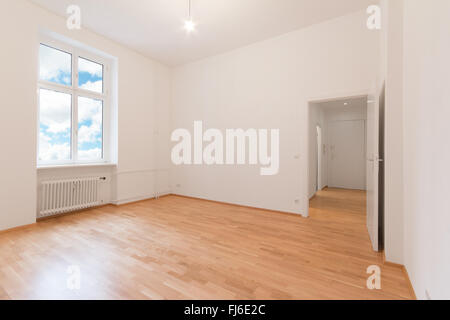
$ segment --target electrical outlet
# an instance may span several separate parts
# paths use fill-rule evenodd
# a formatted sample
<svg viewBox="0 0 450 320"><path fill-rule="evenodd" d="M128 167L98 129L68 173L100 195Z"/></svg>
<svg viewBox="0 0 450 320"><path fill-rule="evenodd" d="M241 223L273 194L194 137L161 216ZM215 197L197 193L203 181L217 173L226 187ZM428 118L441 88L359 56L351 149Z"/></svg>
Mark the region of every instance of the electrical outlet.
<svg viewBox="0 0 450 320"><path fill-rule="evenodd" d="M294 200L295 204L299 204L300 202L300 200L298 199L296 199Z"/></svg>
<svg viewBox="0 0 450 320"><path fill-rule="evenodd" d="M180 188L181 186L181 184L176 184L176 188Z"/></svg>

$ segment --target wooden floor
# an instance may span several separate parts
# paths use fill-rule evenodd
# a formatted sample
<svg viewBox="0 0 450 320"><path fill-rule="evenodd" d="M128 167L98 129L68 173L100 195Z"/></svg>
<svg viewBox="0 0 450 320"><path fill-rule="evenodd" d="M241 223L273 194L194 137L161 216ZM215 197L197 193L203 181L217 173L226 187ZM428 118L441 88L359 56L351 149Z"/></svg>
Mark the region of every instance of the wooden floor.
<svg viewBox="0 0 450 320"><path fill-rule="evenodd" d="M372 251L365 225L365 193L356 191L328 190L319 192L311 203L311 217L307 219L297 216L173 196L119 207L109 206L44 221L27 228L0 233L0 299L404 299L411 298L406 280L400 268L393 266L383 266L381 256ZM374 264L382 266L382 290L370 290L366 289L367 267ZM81 290L67 289L68 266L79 266L81 273Z"/></svg>

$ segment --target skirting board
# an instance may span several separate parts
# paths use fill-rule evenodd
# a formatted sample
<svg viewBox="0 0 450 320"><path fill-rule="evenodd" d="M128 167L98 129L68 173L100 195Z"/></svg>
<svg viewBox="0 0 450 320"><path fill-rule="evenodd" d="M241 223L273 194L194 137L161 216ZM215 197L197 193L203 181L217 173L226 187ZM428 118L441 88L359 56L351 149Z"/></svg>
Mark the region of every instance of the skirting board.
<svg viewBox="0 0 450 320"><path fill-rule="evenodd" d="M147 195L143 196L130 198L126 199L118 200L111 201L111 204L118 206L119 206L131 203L143 201L153 199L155 198L155 195L153 194L149 195ZM162 192L158 194L158 197L166 196L171 194L170 190L165 192Z"/></svg>
<svg viewBox="0 0 450 320"><path fill-rule="evenodd" d="M46 217L36 219L38 223L39 222L51 219L68 215L76 214L80 212L87 211L104 207L111 205L117 206L121 206L138 202L151 200L156 198L153 194L152 196L139 197L132 199L122 201L118 202L118 201L109 202L99 206L73 211L61 214L58 214ZM167 196L171 194L170 192L166 192L166 193L161 194L157 197L163 197ZM6 231L13 230L11 229L7 230L4 231Z"/></svg>
<svg viewBox="0 0 450 320"><path fill-rule="evenodd" d="M0 234L2 234L13 231L24 230L29 229L29 228L34 226L37 223L31 223L33 224L28 224L20 226L10 228L2 230L0 230Z"/></svg>
<svg viewBox="0 0 450 320"><path fill-rule="evenodd" d="M51 219L65 216L69 215L73 215L78 213L90 210L92 210L108 206L109 205L111 204L107 203L106 204L102 204L97 206L81 209L67 212L58 214L50 215L51 216L41 217L36 219L36 222L40 222Z"/></svg>
<svg viewBox="0 0 450 320"><path fill-rule="evenodd" d="M314 195L312 195L309 199L309 200L313 200L316 196L318 191L325 191L323 190L328 189L328 186L324 186L323 188L315 192Z"/></svg>
<svg viewBox="0 0 450 320"><path fill-rule="evenodd" d="M405 266L400 264L390 262L386 261L385 253L383 251L382 256L383 260L383 264L388 265L394 267L400 268L402 271L406 279L408 284L409 290L414 300L417 300L417 296L416 296L414 288L411 281L410 280L408 272Z"/></svg>
<svg viewBox="0 0 450 320"><path fill-rule="evenodd" d="M262 208L237 204L228 202L212 200L198 197L189 196L177 194L170 194L170 195L179 197L183 198L199 200L206 201L214 203L223 204L237 207L254 209L263 211L268 212L282 214L292 215L305 218L301 213L297 213L281 211Z"/></svg>

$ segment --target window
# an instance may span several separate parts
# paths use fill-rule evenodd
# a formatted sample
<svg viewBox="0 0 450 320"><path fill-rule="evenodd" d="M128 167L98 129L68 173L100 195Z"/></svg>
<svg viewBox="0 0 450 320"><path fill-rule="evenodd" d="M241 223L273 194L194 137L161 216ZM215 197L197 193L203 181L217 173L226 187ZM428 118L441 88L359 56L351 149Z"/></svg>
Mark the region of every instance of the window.
<svg viewBox="0 0 450 320"><path fill-rule="evenodd" d="M104 59L78 49L50 40L40 42L39 57L39 78L38 82L39 124L38 159L38 165L79 164L108 162L108 131L109 115L108 64Z"/></svg>

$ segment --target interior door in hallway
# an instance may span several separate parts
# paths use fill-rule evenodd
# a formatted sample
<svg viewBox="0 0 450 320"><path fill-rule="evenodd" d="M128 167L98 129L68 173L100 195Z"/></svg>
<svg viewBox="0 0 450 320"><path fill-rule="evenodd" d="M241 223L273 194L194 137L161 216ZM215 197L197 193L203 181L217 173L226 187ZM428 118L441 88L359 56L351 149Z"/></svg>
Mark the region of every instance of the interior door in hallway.
<svg viewBox="0 0 450 320"><path fill-rule="evenodd" d="M365 120L350 120L348 121L333 121L329 123L329 138L330 144L329 167L329 187L351 189L362 190L366 190L366 166Z"/></svg>
<svg viewBox="0 0 450 320"><path fill-rule="evenodd" d="M379 131L380 117L379 110L380 110L378 97L375 95L368 95L367 120L367 159L366 163L367 181L367 226L373 249L378 252L379 248L379 201L379 166L380 162L379 149Z"/></svg>

